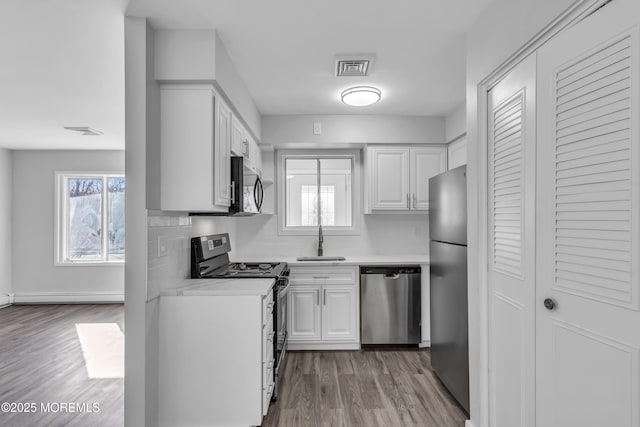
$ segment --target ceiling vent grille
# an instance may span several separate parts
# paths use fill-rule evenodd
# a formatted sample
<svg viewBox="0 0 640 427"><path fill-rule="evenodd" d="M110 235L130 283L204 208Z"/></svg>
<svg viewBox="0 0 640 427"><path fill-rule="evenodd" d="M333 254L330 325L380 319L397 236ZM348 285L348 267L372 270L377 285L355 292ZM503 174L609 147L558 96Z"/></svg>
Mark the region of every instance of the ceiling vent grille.
<svg viewBox="0 0 640 427"><path fill-rule="evenodd" d="M336 56L336 63L335 74L336 76L359 77L366 77L370 72L373 64L374 56L370 55L346 55L344 56Z"/></svg>

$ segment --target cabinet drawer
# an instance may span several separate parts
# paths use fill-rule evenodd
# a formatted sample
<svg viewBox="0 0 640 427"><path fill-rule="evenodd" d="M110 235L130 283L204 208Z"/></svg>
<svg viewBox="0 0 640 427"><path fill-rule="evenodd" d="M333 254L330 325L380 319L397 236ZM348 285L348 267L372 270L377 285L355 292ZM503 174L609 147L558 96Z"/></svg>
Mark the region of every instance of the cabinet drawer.
<svg viewBox="0 0 640 427"><path fill-rule="evenodd" d="M263 315L262 322L263 326L267 325L269 321L273 319L274 302L273 295L273 290L271 290L269 294L265 297L264 297L262 302L263 306L262 311Z"/></svg>
<svg viewBox="0 0 640 427"><path fill-rule="evenodd" d="M274 382L274 377L273 372L275 364L275 360L272 353L271 358L263 364L263 379L262 383L263 387L263 390L268 390L270 384Z"/></svg>
<svg viewBox="0 0 640 427"><path fill-rule="evenodd" d="M290 274L290 282L295 285L296 284L353 284L357 283L357 267L348 266L332 267L313 267L309 268L305 267L292 267Z"/></svg>
<svg viewBox="0 0 640 427"><path fill-rule="evenodd" d="M274 390L275 384L272 382L266 390L263 390L263 416L267 415L268 410Z"/></svg>
<svg viewBox="0 0 640 427"><path fill-rule="evenodd" d="M266 327L263 327L263 355L262 353L263 361L268 360L269 352L273 355L273 348L275 336L275 332L273 328L273 318L271 318Z"/></svg>

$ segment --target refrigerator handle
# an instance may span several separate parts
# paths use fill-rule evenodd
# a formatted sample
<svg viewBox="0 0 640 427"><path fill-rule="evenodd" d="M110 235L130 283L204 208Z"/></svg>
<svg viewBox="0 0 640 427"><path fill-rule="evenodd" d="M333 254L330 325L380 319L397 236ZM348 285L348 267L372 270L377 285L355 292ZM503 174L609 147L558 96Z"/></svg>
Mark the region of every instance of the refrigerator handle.
<svg viewBox="0 0 640 427"><path fill-rule="evenodd" d="M406 195L407 204L407 208L410 209L410 197L408 193Z"/></svg>

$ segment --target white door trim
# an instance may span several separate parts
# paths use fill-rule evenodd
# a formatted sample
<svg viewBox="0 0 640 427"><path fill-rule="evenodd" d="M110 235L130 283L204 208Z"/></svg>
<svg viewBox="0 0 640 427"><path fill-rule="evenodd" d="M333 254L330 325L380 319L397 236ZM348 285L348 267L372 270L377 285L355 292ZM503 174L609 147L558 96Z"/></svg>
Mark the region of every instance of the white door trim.
<svg viewBox="0 0 640 427"><path fill-rule="evenodd" d="M494 86L519 63L530 55L561 31L574 25L596 11L611 0L578 0L526 43L479 83L477 89L477 152L476 165L477 175L475 179L476 189L467 189L477 193L477 206L468 205L468 218L475 218L477 238L477 244L474 248L477 252L477 264L469 266L469 272L476 271L479 279L478 285L480 326L479 349L480 414L478 414L478 427L489 427L489 331L488 256L487 252L488 242L488 171L487 167L488 157L488 111L487 104L489 91ZM475 230L471 226L469 234ZM475 181L472 176L470 182Z"/></svg>

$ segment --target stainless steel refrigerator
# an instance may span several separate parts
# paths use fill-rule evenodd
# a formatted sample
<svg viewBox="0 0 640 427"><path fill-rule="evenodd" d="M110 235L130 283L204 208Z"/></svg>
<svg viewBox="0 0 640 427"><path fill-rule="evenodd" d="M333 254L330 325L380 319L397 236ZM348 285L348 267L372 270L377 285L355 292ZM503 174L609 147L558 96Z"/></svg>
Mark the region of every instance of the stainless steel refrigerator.
<svg viewBox="0 0 640 427"><path fill-rule="evenodd" d="M430 315L431 337L431 365L437 376L462 406L469 412L469 376L467 278L467 227L466 166L461 166L429 179L429 222L430 244Z"/></svg>

